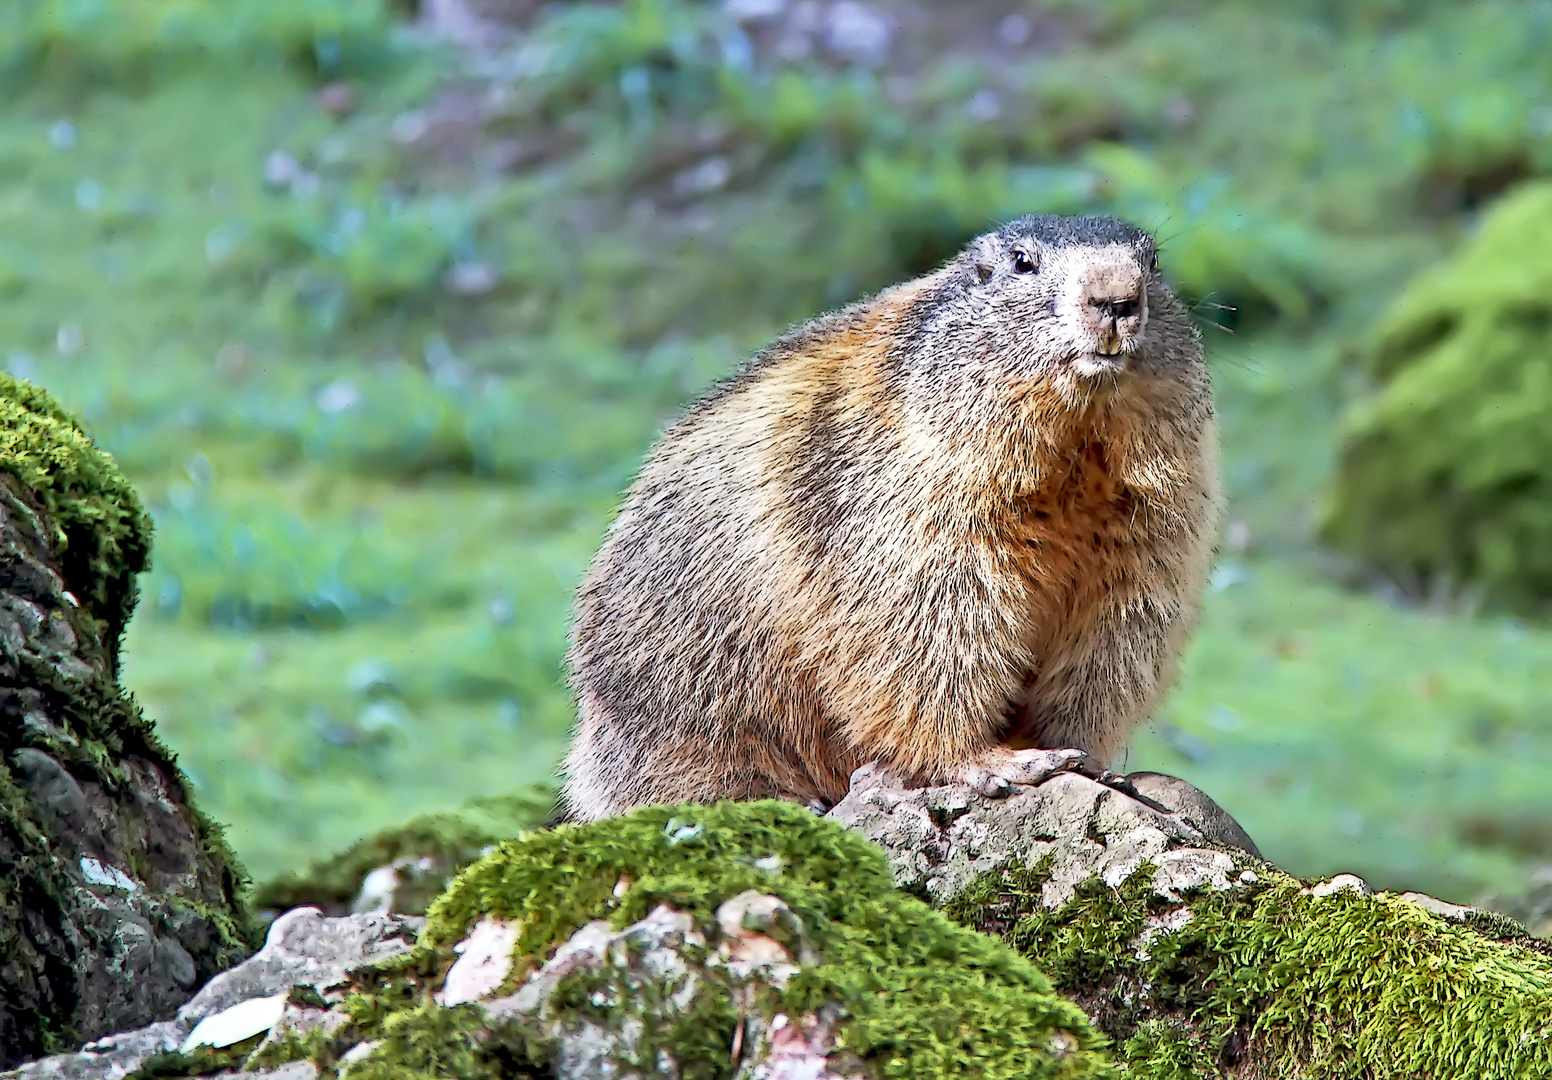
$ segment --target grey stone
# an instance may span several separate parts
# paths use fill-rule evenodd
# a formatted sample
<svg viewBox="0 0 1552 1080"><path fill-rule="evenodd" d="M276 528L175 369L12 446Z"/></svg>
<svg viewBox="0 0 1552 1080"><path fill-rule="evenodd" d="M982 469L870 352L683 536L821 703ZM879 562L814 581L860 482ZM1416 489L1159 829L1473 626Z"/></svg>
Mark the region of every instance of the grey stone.
<svg viewBox="0 0 1552 1080"><path fill-rule="evenodd" d="M1125 777L1142 798L1186 819L1208 839L1214 843L1243 850L1261 859L1261 853L1249 835L1225 810L1199 789L1179 778L1153 772L1139 771Z"/></svg>
<svg viewBox="0 0 1552 1080"><path fill-rule="evenodd" d="M1343 892L1351 892L1358 896L1365 897L1373 895L1373 889L1360 877L1350 874L1340 874L1325 882L1311 886L1304 891L1316 897L1327 897ZM1422 898L1437 904L1444 903L1427 897ZM1402 899L1406 899L1423 894L1407 894Z"/></svg>
<svg viewBox="0 0 1552 1080"><path fill-rule="evenodd" d="M283 993L298 985L311 986L323 995L338 990L351 970L408 951L424 919L392 915L355 915L328 919L312 908L299 908L281 915L271 926L264 948L242 964L215 977L178 1011L177 1018L90 1042L80 1052L56 1055L33 1062L3 1076L3 1080L119 1080L139 1067L149 1056L176 1050L199 1021L247 1000ZM287 1030L300 1034L320 1026L332 1032L344 1023L343 1015L330 1010L287 1005L270 1038ZM241 1073L243 1077L272 1076L274 1080L306 1080L317 1075L310 1064L301 1063L268 1073Z"/></svg>
<svg viewBox="0 0 1552 1080"><path fill-rule="evenodd" d="M147 1057L176 1050L186 1034L184 1026L175 1021L163 1021L139 1029L110 1036L88 1043L80 1052L50 1056L22 1066L16 1070L3 1074L6 1080L118 1080L136 1069Z"/></svg>
<svg viewBox="0 0 1552 1080"><path fill-rule="evenodd" d="M925 892L937 904L953 897L980 874L1019 860L1028 865L1049 858L1050 873L1041 901L1054 908L1070 899L1078 882L1096 876L1116 886L1146 863L1154 864L1154 888L1163 898L1178 899L1183 891L1199 887L1228 888L1236 872L1233 857L1208 845L1241 840L1253 852L1248 836L1204 794L1176 779L1144 773L1140 799L1077 773L1058 773L1036 786L1018 786L1008 798L993 799L961 786L908 789L893 786L886 774L867 766L854 775L850 793L831 812L831 816L881 845L889 856L897 885Z"/></svg>
<svg viewBox="0 0 1552 1080"><path fill-rule="evenodd" d="M0 469L0 876L23 901L0 912L0 937L13 944L0 961L0 1069L40 1052L57 1031L69 1029L85 1040L167 1019L201 981L245 956L250 948L231 928L241 925L235 880L191 803L172 759L148 737L149 727L117 683L116 631L87 591L90 580L66 581L71 570L59 551L60 527L13 474Z"/></svg>
<svg viewBox="0 0 1552 1080"><path fill-rule="evenodd" d="M265 944L258 953L242 964L215 977L178 1012L178 1020L190 1028L201 1019L245 1000L286 992L294 986L307 985L324 995L344 984L350 970L407 952L424 920L418 917L368 913L328 919L315 908L296 908L278 917L271 925Z"/></svg>

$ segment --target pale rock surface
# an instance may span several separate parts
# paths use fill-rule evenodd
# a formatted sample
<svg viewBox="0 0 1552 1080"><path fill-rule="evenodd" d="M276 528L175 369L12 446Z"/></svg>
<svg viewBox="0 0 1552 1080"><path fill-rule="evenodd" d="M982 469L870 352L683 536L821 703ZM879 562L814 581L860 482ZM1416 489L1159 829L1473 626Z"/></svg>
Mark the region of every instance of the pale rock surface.
<svg viewBox="0 0 1552 1080"><path fill-rule="evenodd" d="M1017 860L1028 866L1049 857L1050 873L1041 902L1055 909L1071 898L1078 882L1096 875L1114 887L1146 863L1153 864L1153 888L1164 898L1178 901L1184 891L1203 886L1226 889L1237 874L1231 848L1254 856L1255 846L1235 822L1200 791L1174 778L1139 773L1131 794L1074 772L1056 774L1037 786L1017 786L1007 798L992 799L963 786L906 789L890 786L884 774L868 765L853 775L850 793L830 811L832 817L884 847L899 887L924 891L935 904L951 899L981 874Z"/></svg>
<svg viewBox="0 0 1552 1080"><path fill-rule="evenodd" d="M342 985L349 970L406 952L423 920L411 917L384 915L357 915L326 919L316 909L304 908L285 913L271 925L265 946L250 959L213 979L179 1010L176 1018L88 1043L80 1052L50 1056L1 1075L6 1080L121 1080L153 1055L176 1050L201 1021L254 1001L288 993L296 985L310 986L326 997ZM329 1021L327 1011L287 1005L278 1022L301 1030ZM311 1074L290 1065L291 1072L275 1073L275 1080L298 1080Z"/></svg>

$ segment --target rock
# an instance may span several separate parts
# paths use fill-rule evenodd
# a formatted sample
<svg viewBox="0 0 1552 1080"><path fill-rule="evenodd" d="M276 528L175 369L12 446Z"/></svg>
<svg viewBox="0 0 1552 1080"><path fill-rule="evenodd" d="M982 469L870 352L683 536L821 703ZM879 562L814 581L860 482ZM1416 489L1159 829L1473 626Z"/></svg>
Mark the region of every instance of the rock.
<svg viewBox="0 0 1552 1080"><path fill-rule="evenodd" d="M137 498L111 461L45 393L0 375L0 1067L170 1016L201 983L250 952L251 925L238 895L243 875L215 827L194 810L184 778L134 702L117 683L119 638L135 604L135 577L147 563L150 525Z"/></svg>
<svg viewBox="0 0 1552 1080"><path fill-rule="evenodd" d="M1552 1076L1552 1046L1541 1034L1552 1021L1552 955L1508 919L1415 894L1376 894L1355 874L1307 884L1260 860L1238 827L1204 795L1177 779L1148 775L1133 778L1140 800L1073 774L1061 774L1004 800L986 800L961 787L905 792L863 782L832 812L884 843L901 884L940 898L946 912L968 926L1001 936L1046 973L1105 1030L1127 1075L1186 1077L1344 1075L1356 1065L1368 1076Z"/></svg>
<svg viewBox="0 0 1552 1080"><path fill-rule="evenodd" d="M1315 897L1326 897L1348 890L1360 896L1370 896L1373 892L1369 885L1360 877L1350 874L1342 874L1334 877L1329 881L1311 886L1304 891ZM1411 900L1415 897L1421 897L1421 894L1409 893L1403 895L1402 899ZM1442 904L1442 901L1431 901L1435 904ZM1435 913L1443 914L1436 909Z"/></svg>
<svg viewBox="0 0 1552 1080"><path fill-rule="evenodd" d="M356 915L330 919L314 908L299 908L286 913L272 923L263 948L245 962L211 980L180 1011L177 1018L188 1025L248 999L285 993L295 986L307 985L324 995L345 984L347 973L359 967L405 953L423 922L420 918L390 915Z"/></svg>
<svg viewBox="0 0 1552 1080"><path fill-rule="evenodd" d="M1203 795L1168 777L1140 777L1137 797L1068 773L1003 800L985 800L965 789L894 790L867 773L829 819L780 802L648 808L611 821L522 833L468 867L421 921L373 914L330 919L308 908L278 918L261 953L212 982L172 1021L33 1066L17 1076L118 1078L137 1065L158 1076L269 1076L284 1080L346 1074L355 1080L441 1075L601 1080L729 1074L736 1080L822 1080L881 1075L989 1080L1034 1075L1216 1077L1340 1075L1356 1061L1373 1076L1538 1076L1552 1074L1552 954L1505 918L1415 895L1374 894L1353 874L1311 884L1291 877L1223 839L1241 834ZM225 1027L226 1048L193 1047L190 1031ZM835 820L844 816L893 845L890 856ZM891 886L897 874L912 891L938 891L940 911Z"/></svg>
<svg viewBox="0 0 1552 1080"><path fill-rule="evenodd" d="M523 834L469 867L437 902L415 949L353 974L347 992L328 991L322 1008L298 1009L321 1037L284 1039L285 1017L258 1047L240 1043L217 1067L275 1069L302 1064L364 1080L433 1075L552 1076L562 1080L610 1080L629 1077L735 1076L737 1080L835 1080L891 1073L933 1080L970 1075L989 1080L1047 1074L1075 1080L1108 1076L1095 1032L1077 1008L1051 992L1046 978L1004 944L962 928L892 886L885 859L874 845L805 809L781 803L647 808L615 820ZM296 927L326 925L316 912L290 913L277 922L265 951L287 952ZM288 977L265 966L262 980L236 970L223 980L259 997ZM213 1072L210 1062L167 1057L155 1065L161 1077Z"/></svg>
<svg viewBox="0 0 1552 1080"><path fill-rule="evenodd" d="M1019 787L1007 799L990 799L961 786L901 790L885 785L870 766L853 776L851 792L830 812L832 817L885 848L898 886L924 893L939 905L952 899L981 876L1017 861L1030 865L1044 860L1049 868L1043 897L1047 906L1057 907L1071 899L1078 883L1096 875L1110 885L1119 885L1146 863L1151 866L1155 890L1169 900L1203 884L1225 889L1235 868L1232 856L1209 845L1238 846L1254 854L1254 845L1234 821L1206 796L1179 779L1140 773L1145 802L1076 773L1058 774L1037 787Z"/></svg>
<svg viewBox="0 0 1552 1080"><path fill-rule="evenodd" d="M1232 817L1203 792L1181 779L1154 772L1136 772L1127 775L1126 779L1143 799L1181 817L1198 830L1210 841L1221 846L1240 849L1258 858L1261 853L1251 838Z"/></svg>
<svg viewBox="0 0 1552 1080"><path fill-rule="evenodd" d="M52 1056L29 1064L6 1076L6 1080L120 1080L154 1056L198 1049L192 1037L204 1030L206 1043L220 1049L280 1027L300 1033L315 1028L336 1028L342 1020L323 1008L306 1008L284 1003L295 987L306 987L326 1003L329 997L338 1000L352 970L407 954L424 919L365 914L329 919L314 909L300 909L284 914L271 925L264 947L246 961L210 981L170 1020L87 1044L80 1052ZM307 1077L311 1063L296 1063L275 1074L277 1080ZM251 1019L246 1013L261 1019L239 1030L236 1026Z"/></svg>

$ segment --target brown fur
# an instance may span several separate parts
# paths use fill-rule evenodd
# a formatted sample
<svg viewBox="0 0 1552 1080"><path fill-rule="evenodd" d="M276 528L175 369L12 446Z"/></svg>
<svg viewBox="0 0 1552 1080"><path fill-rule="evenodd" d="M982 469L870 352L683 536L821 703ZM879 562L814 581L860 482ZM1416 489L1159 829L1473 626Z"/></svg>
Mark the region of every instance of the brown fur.
<svg viewBox="0 0 1552 1080"><path fill-rule="evenodd" d="M1182 307L1152 267L1152 239L1108 219L1034 219L981 238L945 269L808 324L776 342L671 428L652 451L578 594L569 662L580 709L575 742L565 764L567 800L576 818L601 818L644 803L775 797L830 803L844 796L851 772L873 760L920 782L962 779L978 769L999 773L1016 747L1075 747L1107 760L1154 707L1192 620L1211 554L1218 499L1210 387L1198 337ZM1039 256L1038 272L1013 270L1017 250Z"/></svg>

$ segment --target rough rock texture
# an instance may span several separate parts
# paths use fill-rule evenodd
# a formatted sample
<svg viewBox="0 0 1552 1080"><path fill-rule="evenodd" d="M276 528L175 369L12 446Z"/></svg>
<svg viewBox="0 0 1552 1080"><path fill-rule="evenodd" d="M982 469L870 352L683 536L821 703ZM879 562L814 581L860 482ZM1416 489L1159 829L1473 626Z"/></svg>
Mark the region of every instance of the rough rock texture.
<svg viewBox="0 0 1552 1080"><path fill-rule="evenodd" d="M328 914L375 911L420 914L446 889L457 872L494 848L497 844L545 821L554 812L554 792L536 787L509 795L474 800L450 812L425 815L362 840L341 853L317 861L304 870L262 885L255 891L254 905L261 911L277 912L303 905L316 906Z"/></svg>
<svg viewBox="0 0 1552 1080"><path fill-rule="evenodd" d="M1324 526L1326 538L1409 590L1447 594L1468 588L1498 604L1539 609L1552 599L1552 389L1552 183L1526 184L1494 206L1460 252L1408 285L1359 357L1378 385L1348 411L1339 468Z"/></svg>
<svg viewBox="0 0 1552 1080"><path fill-rule="evenodd" d="M879 849L836 824L784 803L647 809L610 821L523 835L470 866L433 908L417 949L353 975L350 993L275 1000L262 1032L235 1022L240 1010L274 992L276 980L248 984L240 969L221 981L253 996L213 1019L230 1027L231 1046L146 1062L145 1076L208 1075L222 1070L315 1067L328 1076L337 1068L355 1080L539 1076L596 1080L631 1077L838 1080L842 1077L1098 1078L1112 1076L1091 1025L1033 966L993 938L966 930L894 888Z"/></svg>
<svg viewBox="0 0 1552 1080"><path fill-rule="evenodd" d="M886 854L837 822L782 803L646 809L612 821L523 834L471 865L435 904L414 947L405 945L415 920L360 915L332 921L309 909L282 915L258 957L211 982L174 1020L26 1070L25 1077L152 1077L254 1075L286 1080L346 1074L354 1080L659 1077L746 1080L838 1080L843 1077L1135 1077L1163 1080L1315 1076L1360 1079L1552 1076L1552 955L1507 918L1413 894L1379 895L1353 874L1306 884L1259 860L1239 828L1203 794L1171 777L1136 775L1133 795L1069 774L997 801L960 789L890 790L862 777L836 812L890 847ZM890 883L941 898L938 912Z"/></svg>
<svg viewBox="0 0 1552 1080"><path fill-rule="evenodd" d="M200 1022L249 1000L293 993L294 987L305 987L317 996L314 1009L288 1003L277 1027L294 1031L322 1025L312 1014L322 1014L330 998L339 1001L351 970L408 953L423 919L368 914L328 919L314 909L304 908L288 912L272 924L264 947L247 961L211 980L169 1020L95 1041L78 1052L53 1056L28 1064L6 1075L6 1080L117 1080L134 1072L159 1055L173 1055ZM317 1074L309 1062L289 1066L298 1077ZM275 1074L289 1079L291 1072Z"/></svg>
<svg viewBox="0 0 1552 1080"><path fill-rule="evenodd" d="M983 874L1017 864L1044 863L1044 902L1053 907L1071 899L1079 882L1095 876L1117 887L1146 863L1159 893L1177 899L1183 892L1203 886L1227 887L1235 859L1221 848L1240 848L1259 865L1255 845L1231 817L1183 780L1142 772L1132 780L1139 799L1075 773L1058 774L1037 787L1020 787L1007 799L989 799L961 786L901 790L883 785L875 769L866 767L853 776L851 792L831 812L832 817L885 848L898 886L943 904L961 893Z"/></svg>
<svg viewBox="0 0 1552 1080"><path fill-rule="evenodd" d="M135 602L134 575L146 566L150 523L116 467L44 393L0 376L0 1067L170 1015L200 984L247 953L249 926L239 899L241 873L215 828L192 808L183 778L133 701L116 683L118 640Z"/></svg>
<svg viewBox="0 0 1552 1080"><path fill-rule="evenodd" d="M1061 775L1002 800L988 800L966 789L893 790L862 774L833 815L884 845L899 884L931 896L960 922L1003 938L1051 976L1113 1040L1115 1056L1131 1076L1165 1080L1314 1076L1361 1079L1552 1076L1552 961L1548 948L1507 918L1417 894L1377 895L1356 875L1306 885L1257 858L1242 830L1204 795L1179 780L1143 774L1133 779L1139 799L1075 774Z"/></svg>

